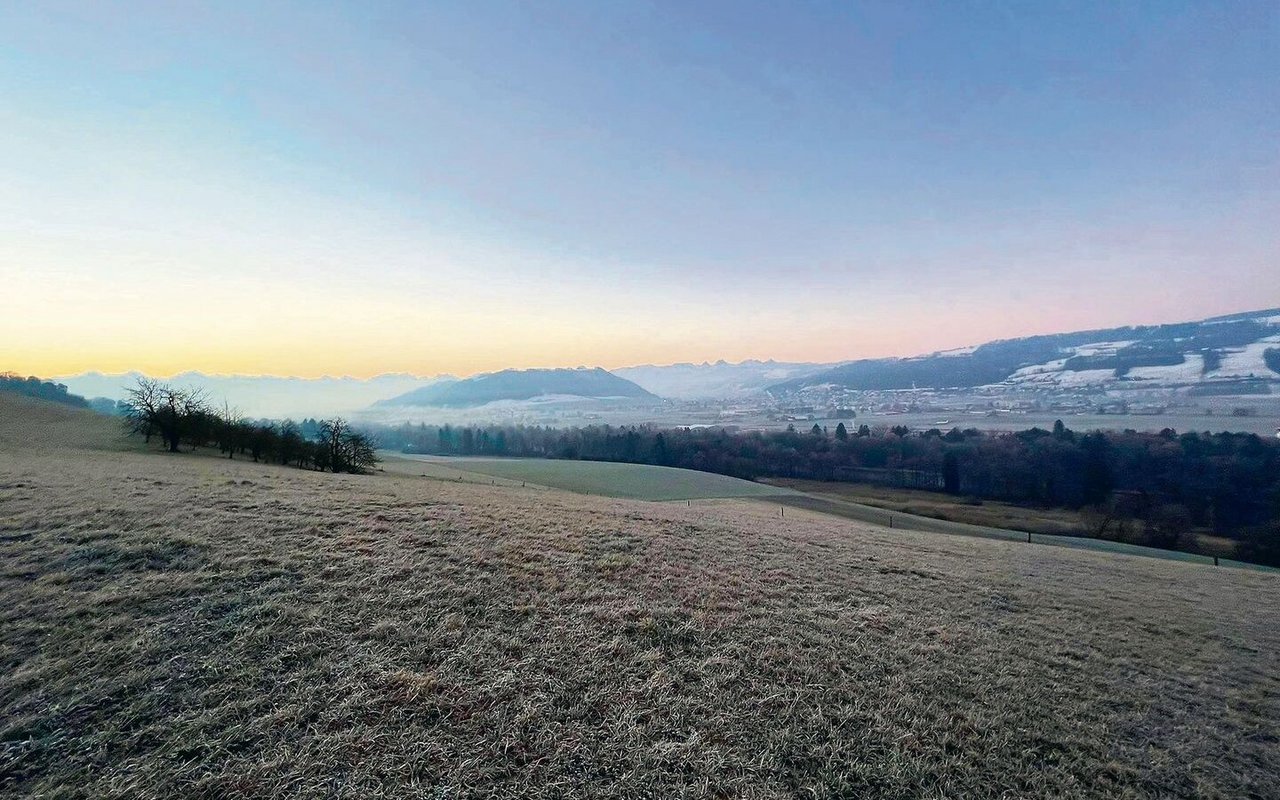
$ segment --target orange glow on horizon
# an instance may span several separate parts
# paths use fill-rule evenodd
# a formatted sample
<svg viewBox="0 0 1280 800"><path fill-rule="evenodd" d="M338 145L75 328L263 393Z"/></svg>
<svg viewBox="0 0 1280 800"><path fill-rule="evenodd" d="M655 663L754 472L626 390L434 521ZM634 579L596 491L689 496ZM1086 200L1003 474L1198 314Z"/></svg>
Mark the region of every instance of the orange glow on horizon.
<svg viewBox="0 0 1280 800"><path fill-rule="evenodd" d="M215 326L186 332L158 327L153 331L108 328L93 336L54 330L56 325L18 341L10 330L0 351L0 370L47 377L93 372L111 374L134 370L162 378L194 370L205 374L271 375L307 378L348 376L361 380L388 373L469 375L509 368L600 366L611 369L635 365L755 360L834 362L863 358L906 357L1005 338L1067 331L1064 321L1030 313L977 313L971 310L961 314L899 313L884 321L864 319L843 324L828 318L815 320L807 329L789 326L781 320L748 331L672 326L625 332L603 326L598 335L569 324L548 324L541 320L527 320L528 328L507 324L488 330L474 319L464 328L483 332L465 336L414 327L395 329L387 323L358 326L346 331L326 331L323 326L289 327L267 336L270 330L245 329L219 335ZM1094 328L1117 324L1100 321Z"/></svg>

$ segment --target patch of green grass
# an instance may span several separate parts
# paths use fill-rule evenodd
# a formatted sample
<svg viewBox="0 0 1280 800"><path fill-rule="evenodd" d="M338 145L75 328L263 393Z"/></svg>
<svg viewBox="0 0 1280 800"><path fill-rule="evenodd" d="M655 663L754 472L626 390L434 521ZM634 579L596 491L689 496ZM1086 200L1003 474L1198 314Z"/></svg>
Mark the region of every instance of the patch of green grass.
<svg viewBox="0 0 1280 800"><path fill-rule="evenodd" d="M792 490L705 472L650 465L571 460L413 456L405 455L406 459L428 463L438 469L443 468L593 495L656 501L721 498L772 497L797 494Z"/></svg>

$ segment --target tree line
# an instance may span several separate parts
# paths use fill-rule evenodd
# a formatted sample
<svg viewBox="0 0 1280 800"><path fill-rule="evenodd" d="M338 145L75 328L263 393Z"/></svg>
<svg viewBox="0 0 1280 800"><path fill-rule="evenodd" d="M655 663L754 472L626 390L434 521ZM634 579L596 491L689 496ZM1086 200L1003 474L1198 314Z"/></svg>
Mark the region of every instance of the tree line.
<svg viewBox="0 0 1280 800"><path fill-rule="evenodd" d="M1252 559L1280 564L1280 441L1245 433L1103 432L1076 433L1058 421L1052 430L1034 429L1013 433L958 429L913 431L906 427L849 429L842 423L832 430L815 425L806 431L734 431L721 428L660 428L648 426L593 426L571 429L530 426L439 426L406 424L372 429L383 447L416 453L515 456L612 461L682 467L747 479L780 478L865 482L938 491L974 500L996 500L1027 506L1081 509L1090 535L1178 549L1193 549L1195 529L1237 540L1239 553Z"/></svg>
<svg viewBox="0 0 1280 800"><path fill-rule="evenodd" d="M0 373L0 391L9 392L80 408L85 408L90 405L83 397L70 393L66 385L50 381L46 381L34 376L24 377L11 372Z"/></svg>
<svg viewBox="0 0 1280 800"><path fill-rule="evenodd" d="M291 420L281 422L248 420L225 404L219 409L214 407L202 391L180 388L141 377L122 402L124 421L128 430L149 442L157 436L169 452L178 452L183 445L190 448L215 447L230 459L240 454L259 462L275 463L324 471L358 473L370 470L378 463L373 439L340 418L329 420L305 420L300 424Z"/></svg>

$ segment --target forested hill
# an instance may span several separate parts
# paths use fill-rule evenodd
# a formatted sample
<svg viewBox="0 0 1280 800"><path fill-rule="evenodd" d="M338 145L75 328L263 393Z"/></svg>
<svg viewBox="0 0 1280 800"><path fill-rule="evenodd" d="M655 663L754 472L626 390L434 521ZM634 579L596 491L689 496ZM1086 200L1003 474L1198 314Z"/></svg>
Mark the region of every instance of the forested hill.
<svg viewBox="0 0 1280 800"><path fill-rule="evenodd" d="M601 368L551 369L506 370L439 385L424 387L375 404L385 406L473 407L497 401L520 401L546 396L566 396L599 399L606 398L656 399L652 394L631 381L619 377Z"/></svg>
<svg viewBox="0 0 1280 800"><path fill-rule="evenodd" d="M835 385L855 389L963 388L997 384L1070 388L1085 386L1116 387L1233 385L1245 382L1280 381L1280 308L1184 323L1104 329L996 341L978 346L912 358L867 359L852 362L769 387L776 394L818 385Z"/></svg>
<svg viewBox="0 0 1280 800"><path fill-rule="evenodd" d="M13 373L0 373L0 392L5 392L23 395L76 407L87 408L89 404L84 397L69 393L67 386L63 384L44 380L34 376L25 378Z"/></svg>

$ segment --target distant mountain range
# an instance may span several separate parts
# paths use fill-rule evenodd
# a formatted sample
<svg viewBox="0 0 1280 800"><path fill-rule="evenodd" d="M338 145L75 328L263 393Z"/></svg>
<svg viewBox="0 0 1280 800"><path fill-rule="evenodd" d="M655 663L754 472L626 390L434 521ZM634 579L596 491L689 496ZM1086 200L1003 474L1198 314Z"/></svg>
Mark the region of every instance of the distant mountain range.
<svg viewBox="0 0 1280 800"><path fill-rule="evenodd" d="M610 400L637 402L659 397L688 400L734 400L765 392L779 396L823 385L861 390L998 386L1066 391L1104 391L1147 388L1183 389L1199 394L1280 392L1280 308L1175 324L1113 328L1011 339L908 358L863 359L839 364L756 361L636 366L607 371L599 368L508 370L463 379L390 374L364 379L345 377L306 378L185 373L166 379L175 385L205 389L214 403L227 402L249 416L265 417L351 415L374 407L386 411L402 407L472 408L494 402ZM141 373L104 374L92 372L56 378L78 396L120 399Z"/></svg>
<svg viewBox="0 0 1280 800"><path fill-rule="evenodd" d="M796 363L750 360L732 364L721 360L714 363L681 363L665 366L645 365L614 369L614 374L630 380L659 396L676 399L730 399L748 396L775 384L830 368L833 364L811 363Z"/></svg>
<svg viewBox="0 0 1280 800"><path fill-rule="evenodd" d="M1095 389L1182 388L1201 393L1266 392L1268 384L1280 381L1280 308L1175 324L1112 328L996 341L977 346L916 357L857 360L773 385L768 391L778 394L824 385L859 390L888 390L918 388L968 388L993 385L1066 390Z"/></svg>
<svg viewBox="0 0 1280 800"><path fill-rule="evenodd" d="M381 407L405 406L456 408L469 408L500 401L529 401L537 398L610 400L625 399L659 399L634 382L598 368L506 370L419 388L374 404Z"/></svg>
<svg viewBox="0 0 1280 800"><path fill-rule="evenodd" d="M450 376L427 378L404 374L386 374L367 379L344 377L303 378L270 376L208 375L197 372L186 372L164 380L176 386L203 389L215 404L227 403L248 415L256 417L312 417L349 414L367 407L378 400L414 389L452 380ZM56 378L72 392L87 398L102 397L119 400L142 374L135 372L113 374L93 372Z"/></svg>

